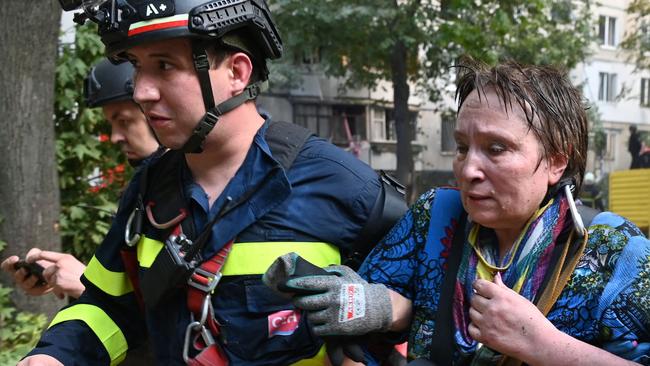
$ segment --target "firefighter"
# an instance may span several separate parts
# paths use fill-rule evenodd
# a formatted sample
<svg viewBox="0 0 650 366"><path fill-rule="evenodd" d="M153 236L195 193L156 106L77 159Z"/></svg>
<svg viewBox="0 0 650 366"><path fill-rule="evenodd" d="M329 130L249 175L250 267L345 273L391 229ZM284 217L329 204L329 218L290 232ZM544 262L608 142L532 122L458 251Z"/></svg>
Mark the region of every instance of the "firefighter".
<svg viewBox="0 0 650 366"><path fill-rule="evenodd" d="M129 350L150 338L157 365L323 365L322 341L314 335L301 311L263 285L261 275L278 255L294 251L320 267L363 256L406 209L400 188L387 177L381 177L359 160L296 125L274 121L258 112L254 103L269 76L265 60L279 58L283 45L264 0L211 1L199 0L168 0L152 1L116 0L83 2L83 18L95 21L109 58L134 64L134 100L140 105L159 141L170 150L136 173L124 195L113 225L81 278L86 288L79 300L59 312L35 348L19 365L117 365ZM60 1L66 10L82 5L80 1Z"/></svg>
<svg viewBox="0 0 650 366"><path fill-rule="evenodd" d="M130 165L136 167L156 152L159 146L157 141L138 105L132 100L133 86L132 78L133 70L131 65L127 63L115 65L105 59L95 64L91 69L84 82L84 101L86 106L90 108L101 108L106 120L111 126L111 142L117 145L124 154ZM10 256L2 262L2 269L11 274L17 286L23 289L28 295L39 296L52 292L59 298L69 297L78 298L85 288L79 279L86 266L70 254L48 251L43 251L38 248L32 248L24 258L29 262L37 262L44 267L44 277L47 283L39 285L37 276L32 276L25 270L15 270L14 264L19 260L19 256Z"/></svg>

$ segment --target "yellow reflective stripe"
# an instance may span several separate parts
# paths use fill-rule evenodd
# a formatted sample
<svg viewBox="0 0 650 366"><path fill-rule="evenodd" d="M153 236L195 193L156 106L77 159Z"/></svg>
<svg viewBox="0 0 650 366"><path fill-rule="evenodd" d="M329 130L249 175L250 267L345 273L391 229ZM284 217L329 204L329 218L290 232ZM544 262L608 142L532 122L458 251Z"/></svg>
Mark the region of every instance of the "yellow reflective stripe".
<svg viewBox="0 0 650 366"><path fill-rule="evenodd" d="M293 366L322 366L326 365L325 359L326 355L326 350L325 346L322 346L317 354L313 357L308 359L304 359L290 365Z"/></svg>
<svg viewBox="0 0 650 366"><path fill-rule="evenodd" d="M62 322L73 320L79 320L84 322L95 334L99 339L105 348L111 360L111 365L117 365L124 360L128 347L127 341L119 327L113 321L103 310L96 306L88 304L77 304L58 312L48 328Z"/></svg>
<svg viewBox="0 0 650 366"><path fill-rule="evenodd" d="M273 262L278 257L286 253L295 252L308 261L320 267L340 264L340 254L338 248L331 244L320 242L253 242L249 243L235 243L221 271L224 276L263 274Z"/></svg>
<svg viewBox="0 0 650 366"><path fill-rule="evenodd" d="M113 296L121 296L133 291L132 285L126 273L124 272L116 272L106 269L94 255L83 273L85 277L97 287L106 293Z"/></svg>
<svg viewBox="0 0 650 366"><path fill-rule="evenodd" d="M163 243L159 241L143 236L140 240L137 245L137 258L140 267L149 268L163 247Z"/></svg>
<svg viewBox="0 0 650 366"><path fill-rule="evenodd" d="M340 264L340 253L337 247L328 243L318 242L252 242L248 243L235 243L221 271L224 276L263 274L277 257L290 252L295 252L305 259L318 266L323 267ZM163 247L162 242L143 236L137 244L137 256L140 267L149 268Z"/></svg>

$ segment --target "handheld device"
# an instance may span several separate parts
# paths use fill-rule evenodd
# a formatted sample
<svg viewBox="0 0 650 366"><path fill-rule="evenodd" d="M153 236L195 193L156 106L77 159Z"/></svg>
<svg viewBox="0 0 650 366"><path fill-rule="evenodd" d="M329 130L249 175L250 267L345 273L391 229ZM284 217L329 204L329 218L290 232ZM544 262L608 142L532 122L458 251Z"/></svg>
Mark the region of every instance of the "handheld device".
<svg viewBox="0 0 650 366"><path fill-rule="evenodd" d="M295 269L294 274L288 277L287 280L308 275L335 275L337 273L329 272L322 268L315 265L301 257L298 257L295 264ZM283 292L292 293L296 295L310 295L319 293L322 291L317 291L306 289L302 289L294 288L287 286L285 281L285 283L278 284L277 289Z"/></svg>
<svg viewBox="0 0 650 366"><path fill-rule="evenodd" d="M43 276L44 267L37 263L33 262L27 262L24 260L20 260L14 264L14 270L18 270L22 268L27 272L28 276L32 276L32 275L36 276L38 280L35 286L42 286L48 283Z"/></svg>

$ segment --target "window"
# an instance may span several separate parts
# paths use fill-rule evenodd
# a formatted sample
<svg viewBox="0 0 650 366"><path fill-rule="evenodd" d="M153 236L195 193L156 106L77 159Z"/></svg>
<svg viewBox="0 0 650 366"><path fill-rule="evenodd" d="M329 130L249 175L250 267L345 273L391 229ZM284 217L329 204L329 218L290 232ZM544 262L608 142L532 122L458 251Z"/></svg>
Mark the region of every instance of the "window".
<svg viewBox="0 0 650 366"><path fill-rule="evenodd" d="M379 107L371 107L371 135L372 141L386 141L386 131L385 127L386 121L386 112L385 108Z"/></svg>
<svg viewBox="0 0 650 366"><path fill-rule="evenodd" d="M388 141L393 142L397 141L396 123L393 114L393 108L371 107L371 124L373 141ZM411 123L413 127L413 133L411 137L412 141L416 141L417 131L417 118L418 114L417 112L409 111L408 116L409 123Z"/></svg>
<svg viewBox="0 0 650 366"><path fill-rule="evenodd" d="M294 122L299 125L304 127L310 130L319 136L324 138L328 138L332 135L330 130L332 115L332 110L329 105L307 104L296 104L294 107Z"/></svg>
<svg viewBox="0 0 650 366"><path fill-rule="evenodd" d="M640 104L641 106L650 107L650 78L642 78L641 80L640 97Z"/></svg>
<svg viewBox="0 0 650 366"><path fill-rule="evenodd" d="M616 32L616 18L608 16L601 15L599 18L598 33L599 44L609 46L615 47L617 45Z"/></svg>
<svg viewBox="0 0 650 366"><path fill-rule="evenodd" d="M603 158L607 160L615 160L615 156L616 156L615 152L617 147L617 131L613 130L605 129L606 137L605 152L604 150Z"/></svg>
<svg viewBox="0 0 650 366"><path fill-rule="evenodd" d="M615 101L616 95L616 81L617 75L614 73L609 73L599 72L599 82L598 101L606 101L608 102Z"/></svg>
<svg viewBox="0 0 650 366"><path fill-rule="evenodd" d="M441 153L453 153L456 149L456 145L454 137L454 133L456 125L456 118L454 112L446 112L441 115Z"/></svg>
<svg viewBox="0 0 650 366"><path fill-rule="evenodd" d="M332 108L333 119L332 117L332 141L337 144L343 145L347 145L354 141L358 142L367 139L365 106L357 105L334 105Z"/></svg>

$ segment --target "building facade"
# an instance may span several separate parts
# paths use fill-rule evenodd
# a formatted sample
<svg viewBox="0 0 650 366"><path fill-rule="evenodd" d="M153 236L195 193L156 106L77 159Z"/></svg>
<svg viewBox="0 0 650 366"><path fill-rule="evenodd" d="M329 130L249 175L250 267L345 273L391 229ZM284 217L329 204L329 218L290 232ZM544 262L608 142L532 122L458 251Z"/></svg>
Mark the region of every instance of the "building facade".
<svg viewBox="0 0 650 366"><path fill-rule="evenodd" d="M583 94L591 102L599 116L604 134L604 148L600 154L595 154L593 140L588 158L587 170L595 173L596 177L600 178L613 171L630 169L631 156L627 149L630 135L629 127L635 125L642 134L650 134L650 70L636 70L629 53L621 48L621 43L627 35L640 29L640 24L636 24L634 15L626 13L630 0L601 0L592 12L596 41L592 46L592 55L583 63L577 66L572 72L572 78L576 85L583 85ZM596 126L591 126L594 131Z"/></svg>

